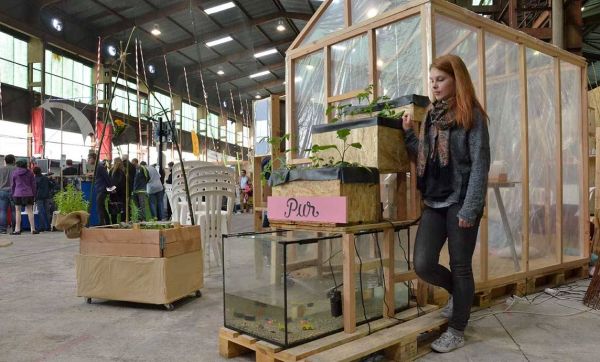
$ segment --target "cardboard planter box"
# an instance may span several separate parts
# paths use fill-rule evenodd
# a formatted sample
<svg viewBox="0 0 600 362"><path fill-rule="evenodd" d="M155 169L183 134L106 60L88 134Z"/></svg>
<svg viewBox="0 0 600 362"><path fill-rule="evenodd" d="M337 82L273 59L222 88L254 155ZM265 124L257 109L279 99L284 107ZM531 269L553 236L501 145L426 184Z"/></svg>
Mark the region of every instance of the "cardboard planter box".
<svg viewBox="0 0 600 362"><path fill-rule="evenodd" d="M76 255L77 295L83 297L156 304L169 304L184 297L200 290L203 286L203 252L199 251L183 254L168 258L156 258L80 255Z"/></svg>
<svg viewBox="0 0 600 362"><path fill-rule="evenodd" d="M108 256L143 257L152 258L171 257L201 250L201 239L200 226L182 226L166 229L122 229L114 225L102 227L83 228L80 237L80 254L85 255Z"/></svg>
<svg viewBox="0 0 600 362"><path fill-rule="evenodd" d="M278 170L272 173L270 179L272 186L272 196L268 198L268 210L269 220L276 223L311 224L334 224L338 225L379 222L381 218L381 209L379 183L379 172L373 168L363 168L348 167L344 168L303 168L288 170Z"/></svg>
<svg viewBox="0 0 600 362"><path fill-rule="evenodd" d="M430 100L428 97L419 95L412 94L393 99L388 102L392 108L396 113L403 111L411 115L416 122L422 122L427 114L427 108L430 104ZM354 106L346 108L344 112L344 121L351 121L372 118L379 112L384 109L384 103L379 103L374 108L372 113L361 113L365 106Z"/></svg>

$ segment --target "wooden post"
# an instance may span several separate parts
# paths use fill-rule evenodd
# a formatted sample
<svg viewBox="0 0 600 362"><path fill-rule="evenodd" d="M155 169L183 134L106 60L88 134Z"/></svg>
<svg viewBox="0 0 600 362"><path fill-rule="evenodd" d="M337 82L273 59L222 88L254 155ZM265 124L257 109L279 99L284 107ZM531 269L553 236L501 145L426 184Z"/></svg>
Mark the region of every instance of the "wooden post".
<svg viewBox="0 0 600 362"><path fill-rule="evenodd" d="M480 224L480 273L480 281L487 281L489 277L488 264L488 208L486 205ZM478 28L478 49L479 77L479 100L485 110L487 108L486 78L485 45L485 33L482 28ZM486 200L487 198L487 189L486 191Z"/></svg>
<svg viewBox="0 0 600 362"><path fill-rule="evenodd" d="M562 226L563 190L563 173L562 150L562 117L561 94L561 83L560 60L559 58L554 58L555 92L555 98L554 102L555 106L555 126L556 148L555 153L557 169L556 174L557 181L556 190L556 217L555 224L556 236L558 239L555 248L555 258L557 262L562 264L563 258L564 242L562 232ZM588 161L584 159L582 163ZM553 31L555 26L553 23ZM553 10L553 17L554 15L554 8Z"/></svg>
<svg viewBox="0 0 600 362"><path fill-rule="evenodd" d="M384 230L383 245L383 258L386 262L384 265L384 283L385 287L384 304L384 317L394 317L395 313L395 287L394 282L395 266L394 243L394 228L389 228Z"/></svg>
<svg viewBox="0 0 600 362"><path fill-rule="evenodd" d="M522 203L523 207L522 224L522 264L525 272L529 271L529 175L528 173L529 169L528 164L529 160L528 145L528 110L527 87L526 54L526 49L524 44L519 44L519 70L521 83L520 86L521 110L521 135L522 157Z"/></svg>
<svg viewBox="0 0 600 362"><path fill-rule="evenodd" d="M347 233L343 235L342 243L343 241L343 307L344 329L345 333L354 333L356 330L356 312L355 279L355 234Z"/></svg>

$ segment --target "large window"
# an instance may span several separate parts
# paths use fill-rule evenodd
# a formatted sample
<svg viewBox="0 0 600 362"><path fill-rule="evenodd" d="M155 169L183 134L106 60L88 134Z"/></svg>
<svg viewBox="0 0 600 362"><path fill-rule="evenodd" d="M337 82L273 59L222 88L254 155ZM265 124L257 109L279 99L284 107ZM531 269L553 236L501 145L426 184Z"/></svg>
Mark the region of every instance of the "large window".
<svg viewBox="0 0 600 362"><path fill-rule="evenodd" d="M228 119L227 122L227 127L226 131L227 133L227 137L226 139L228 143L232 144L236 144L236 123L233 121Z"/></svg>
<svg viewBox="0 0 600 362"><path fill-rule="evenodd" d="M67 57L46 50L45 54L46 68L46 93L52 96L64 99L74 100L80 102L94 104L92 88L93 81L92 78L92 67L91 67Z"/></svg>
<svg viewBox="0 0 600 362"><path fill-rule="evenodd" d="M195 132L197 131L197 108L187 103L183 102L182 103L181 117L182 125L182 130L186 131Z"/></svg>
<svg viewBox="0 0 600 362"><path fill-rule="evenodd" d="M156 117L161 116L165 119L164 111L171 111L171 100L168 95L157 92L153 92L150 98L149 105L150 103L150 116ZM170 119L170 113L169 116Z"/></svg>
<svg viewBox="0 0 600 362"><path fill-rule="evenodd" d="M8 154L12 154L16 156L26 156L27 152L27 125L19 123L0 120L0 129L4 130L0 134L0 154L6 155Z"/></svg>
<svg viewBox="0 0 600 362"><path fill-rule="evenodd" d="M250 131L249 127L244 126L243 129L242 142L242 146L248 148L250 147L249 136L250 135Z"/></svg>
<svg viewBox="0 0 600 362"><path fill-rule="evenodd" d="M8 34L0 32L0 82L23 88L27 88L27 43Z"/></svg>
<svg viewBox="0 0 600 362"><path fill-rule="evenodd" d="M135 83L130 81L123 80L125 79L113 77L112 81L117 83L118 85L115 89L111 105L111 109L134 117L138 117L138 107L137 88ZM147 114L147 99L144 95L140 94L140 102L139 106L141 115Z"/></svg>
<svg viewBox="0 0 600 362"><path fill-rule="evenodd" d="M209 113L208 124L208 137L218 140L219 138L219 128L218 126L219 120L217 115L213 113Z"/></svg>

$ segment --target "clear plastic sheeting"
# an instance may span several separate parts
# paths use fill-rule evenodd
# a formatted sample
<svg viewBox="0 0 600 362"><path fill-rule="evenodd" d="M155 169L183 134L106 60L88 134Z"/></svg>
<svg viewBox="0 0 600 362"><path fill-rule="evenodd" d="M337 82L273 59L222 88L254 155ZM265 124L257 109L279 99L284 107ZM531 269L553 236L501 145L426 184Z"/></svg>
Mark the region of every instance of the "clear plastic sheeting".
<svg viewBox="0 0 600 362"><path fill-rule="evenodd" d="M324 92L324 66L323 51L318 51L295 61L294 74L294 117L296 121L296 129L290 131L297 136L297 142L292 146L298 148L298 157L303 158L309 157L307 151L311 146L311 129L313 125L325 123Z"/></svg>
<svg viewBox="0 0 600 362"><path fill-rule="evenodd" d="M376 31L378 82L378 94L388 96L392 99L408 94L424 94L423 87L422 44L420 27L421 23L419 16L414 16L380 28ZM374 1L366 1L369 3Z"/></svg>
<svg viewBox="0 0 600 362"><path fill-rule="evenodd" d="M344 0L332 0L328 7L314 24L312 28L301 43L303 46L317 41L333 33L344 29L345 25L344 14Z"/></svg>
<svg viewBox="0 0 600 362"><path fill-rule="evenodd" d="M554 64L553 58L538 51L527 48L526 57L528 116L529 194L529 258L530 271L559 263L559 238L556 231L556 203L557 179L560 165L557 164L557 149L558 145L556 124L555 97L556 88Z"/></svg>
<svg viewBox="0 0 600 362"><path fill-rule="evenodd" d="M566 62L560 61L562 132L562 192L563 201L562 210L562 229L563 257L564 261L574 260L583 257L583 237L581 233L581 222L582 208L582 199L581 178L583 174L583 167L581 147L582 141L581 116L581 68Z"/></svg>
<svg viewBox="0 0 600 362"><path fill-rule="evenodd" d="M453 54L461 57L467 67L476 90L478 89L479 72L478 55L478 50L477 29L450 19L437 13L435 16L435 58L447 54Z"/></svg>
<svg viewBox="0 0 600 362"><path fill-rule="evenodd" d="M519 76L518 45L487 33L485 39L487 113L490 119L488 124L492 162L487 199L488 217L488 275L489 279L512 274L524 270L522 263L522 218L523 214L522 189L522 165L521 114L520 109L522 105L520 90L522 83ZM505 173L507 182L498 182L503 179Z"/></svg>
<svg viewBox="0 0 600 362"><path fill-rule="evenodd" d="M365 89L368 85L369 63L369 52L368 43L366 35L362 35L331 46L330 50L331 58L331 67L330 80L332 92L332 96L340 95L352 91Z"/></svg>
<svg viewBox="0 0 600 362"><path fill-rule="evenodd" d="M406 3L410 2L410 0L351 0L351 4L352 24L353 25L362 21L370 19L383 13L399 6Z"/></svg>
<svg viewBox="0 0 600 362"><path fill-rule="evenodd" d="M270 136L271 123L270 114L271 98L266 98L259 100L253 102L254 108L254 142L255 148L254 152L255 156L269 155L271 152L271 145L266 141Z"/></svg>

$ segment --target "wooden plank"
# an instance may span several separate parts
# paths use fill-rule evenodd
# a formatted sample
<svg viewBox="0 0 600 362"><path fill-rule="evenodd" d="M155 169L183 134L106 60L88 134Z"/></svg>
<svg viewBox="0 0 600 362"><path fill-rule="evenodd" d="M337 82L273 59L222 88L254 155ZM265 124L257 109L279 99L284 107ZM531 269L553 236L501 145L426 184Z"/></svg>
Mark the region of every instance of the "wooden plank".
<svg viewBox="0 0 600 362"><path fill-rule="evenodd" d="M332 96L328 96L327 99L327 103L331 103L338 102L349 99L356 98L358 94L362 92L364 90L354 90L343 94ZM331 89L330 89L328 94L331 94ZM327 78L329 78L329 75L327 75Z"/></svg>
<svg viewBox="0 0 600 362"><path fill-rule="evenodd" d="M555 129L556 147L555 151L556 165L556 174L555 176L557 181L556 188L556 197L555 201L556 207L556 217L555 224L556 236L558 239L555 248L555 259L562 265L563 259L564 242L562 233L563 201L563 169L562 146L562 118L561 95L561 83L560 60L554 57L553 62L554 70L555 92L554 102L555 112ZM582 159L582 163L586 163L587 159Z"/></svg>
<svg viewBox="0 0 600 362"><path fill-rule="evenodd" d="M528 110L527 87L526 52L525 45L519 44L519 60L520 88L521 110L521 125L522 169L522 203L523 207L522 224L522 262L523 270L529 271L529 171L528 128Z"/></svg>
<svg viewBox="0 0 600 362"><path fill-rule="evenodd" d="M483 109L487 109L486 75L486 63L485 52L486 48L485 41L485 33L482 28L477 29L479 74L479 100L483 108ZM480 263L480 280L485 281L488 279L488 256L489 252L488 245L488 221L488 212L487 201L485 204L483 216L480 223L480 247L479 251ZM487 197L487 191L486 193L486 199Z"/></svg>
<svg viewBox="0 0 600 362"><path fill-rule="evenodd" d="M346 28L350 27L352 22L351 5L351 0L344 0L344 7L343 11L344 15L344 23Z"/></svg>
<svg viewBox="0 0 600 362"><path fill-rule="evenodd" d="M420 333L439 327L447 323L447 319L440 316L441 311L436 311L415 319L374 333L359 340L345 344L306 358L306 362L335 361L340 362L353 361L399 343L412 343Z"/></svg>
<svg viewBox="0 0 600 362"><path fill-rule="evenodd" d="M406 272L396 273L394 276L394 283L399 283L417 279L417 276L414 270L410 270Z"/></svg>
<svg viewBox="0 0 600 362"><path fill-rule="evenodd" d="M367 33L369 52L368 59L369 63L368 74L368 83L373 85L373 93L372 95L373 99L377 99L379 95L378 79L377 56L377 46L376 33L374 29L369 29Z"/></svg>
<svg viewBox="0 0 600 362"><path fill-rule="evenodd" d="M324 337L314 341L303 344L299 346L284 350L275 355L275 359L287 362L302 360L309 356L347 343L358 339L364 336L368 335L368 326L364 324L357 327L356 331L351 334L343 332ZM438 306L428 305L418 308L414 307L396 314L395 319L387 318L380 319L370 323L371 333L395 325L403 321L408 321L418 317L424 313L429 313L437 309Z"/></svg>
<svg viewBox="0 0 600 362"><path fill-rule="evenodd" d="M288 52L297 48L298 48L305 38L311 31L317 21L321 17L333 0L327 0L321 4L321 5L303 28L296 38L292 43L288 49Z"/></svg>
<svg viewBox="0 0 600 362"><path fill-rule="evenodd" d="M326 110L330 103L329 98L331 94L331 47L325 47L323 51L324 51L324 73L323 71L324 79L324 98L323 102L326 106ZM328 124L334 116L333 112L326 115L326 121ZM314 140L311 144L315 144Z"/></svg>
<svg viewBox="0 0 600 362"><path fill-rule="evenodd" d="M298 151L296 150L297 140L297 121L295 113L295 63L290 56L286 56L286 100L285 104L286 110L286 130L290 136L286 143L286 149L291 151L285 156L288 163L293 159L298 158ZM307 29L306 25L303 30Z"/></svg>
<svg viewBox="0 0 600 362"><path fill-rule="evenodd" d="M580 176L582 186L581 199L581 211L583 215L589 215L589 200L588 196L589 184L589 165L588 158L589 151L588 122L588 110L587 81L587 69L585 66L581 71L581 86L582 118L581 126L582 144L582 170ZM583 252L581 256L587 257L591 254L589 241L590 239L590 226L587 217L581 217L581 223L580 230L581 234L582 252ZM594 206L598 208L599 203Z"/></svg>
<svg viewBox="0 0 600 362"><path fill-rule="evenodd" d="M394 253L395 249L394 238L395 234L393 229L387 229L384 231L383 242L383 258L388 262L383 266L385 289L383 312L383 316L393 317L395 313L395 275L394 271L395 267L394 265L395 258Z"/></svg>
<svg viewBox="0 0 600 362"><path fill-rule="evenodd" d="M356 331L356 316L355 293L355 236L352 234L344 234L343 237L343 283L343 311L344 331L347 333L352 333Z"/></svg>

